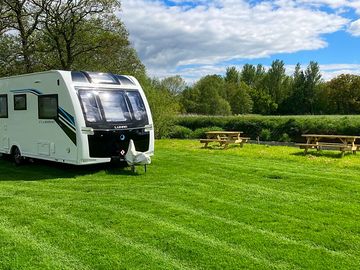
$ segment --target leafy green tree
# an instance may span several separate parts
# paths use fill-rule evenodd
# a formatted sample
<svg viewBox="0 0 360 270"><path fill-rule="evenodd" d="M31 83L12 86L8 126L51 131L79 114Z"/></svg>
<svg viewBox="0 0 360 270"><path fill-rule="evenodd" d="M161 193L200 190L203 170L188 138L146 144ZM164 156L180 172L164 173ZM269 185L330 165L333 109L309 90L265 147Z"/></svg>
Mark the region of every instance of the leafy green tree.
<svg viewBox="0 0 360 270"><path fill-rule="evenodd" d="M295 71L294 71L290 88L290 95L286 100L283 105L282 112L288 114L302 114L307 113L305 105L305 75L301 68L301 67L299 63L295 66Z"/></svg>
<svg viewBox="0 0 360 270"><path fill-rule="evenodd" d="M217 75L207 75L194 84L194 86L185 90L182 95L181 100L184 107L187 113L191 113L213 115L227 115L231 114L231 108L228 102L224 97L226 92L225 89L225 81L221 76Z"/></svg>
<svg viewBox="0 0 360 270"><path fill-rule="evenodd" d="M171 92L160 83L162 82L156 79L151 79L144 77L140 80L146 94L150 107L154 123L155 130L155 134L156 138L160 138L167 137L172 130L174 125L174 118L179 112L180 107L178 103Z"/></svg>
<svg viewBox="0 0 360 270"><path fill-rule="evenodd" d="M321 82L321 77L320 68L317 62L315 62L311 61L308 66L304 73L305 79L304 93L305 105L304 103L305 110L311 114L312 114L316 113L314 109L316 100L315 100L319 86Z"/></svg>
<svg viewBox="0 0 360 270"><path fill-rule="evenodd" d="M241 80L249 86L252 87L256 87L256 85L258 81L258 75L256 71L257 71L255 66L250 64L245 64L242 69L240 74Z"/></svg>
<svg viewBox="0 0 360 270"><path fill-rule="evenodd" d="M224 81L222 77L218 75L209 75L200 79L194 86L200 94L198 102L198 113L202 114L219 115L228 115L231 113L231 109L229 103L222 97L222 93L224 93Z"/></svg>
<svg viewBox="0 0 360 270"><path fill-rule="evenodd" d="M181 111L185 113L189 113L196 114L198 113L198 103L200 100L200 92L198 88L190 87L188 87L181 93L180 98Z"/></svg>
<svg viewBox="0 0 360 270"><path fill-rule="evenodd" d="M236 68L237 67L229 67L226 69L226 73L224 79L226 83L231 83L238 84L240 81L240 74Z"/></svg>
<svg viewBox="0 0 360 270"><path fill-rule="evenodd" d="M360 76L347 74L342 74L331 80L325 84L325 86L328 92L329 106L329 113L348 114L356 114L360 113Z"/></svg>
<svg viewBox="0 0 360 270"><path fill-rule="evenodd" d="M177 96L179 95L186 89L187 85L187 84L183 78L180 77L182 76L177 75L175 76L173 76L165 78L162 80L161 81L161 85L165 88L169 90L172 95Z"/></svg>
<svg viewBox="0 0 360 270"><path fill-rule="evenodd" d="M254 113L267 115L271 113L276 111L278 107L278 104L274 102L274 101L269 93L260 86L251 89L250 94L251 98L253 102L253 111Z"/></svg>
<svg viewBox="0 0 360 270"><path fill-rule="evenodd" d="M11 47L18 47L16 55L12 56L10 65L14 64L19 67L18 73L31 72L35 70L34 60L33 58L37 43L36 34L38 27L40 14L41 16L42 9L36 6L33 1L27 0L2 0L1 10L3 9L5 13L0 17L3 30L12 31L17 34L6 35L7 43L12 42ZM11 70L11 66L6 68ZM17 64L22 63L21 66Z"/></svg>
<svg viewBox="0 0 360 270"><path fill-rule="evenodd" d="M128 39L128 33L119 18L113 12L121 6L118 0L76 0L3 0L0 4L0 11L4 11L0 15L0 56L0 75L13 75L28 72L52 69L63 69L68 70L72 69L85 70L110 71L116 73L125 73L140 76L145 74L145 69ZM6 33L11 30L11 34Z"/></svg>
<svg viewBox="0 0 360 270"><path fill-rule="evenodd" d="M0 1L0 36L6 32L9 29L10 25L10 16L11 16L9 7L7 5L6 6L4 1Z"/></svg>
<svg viewBox="0 0 360 270"><path fill-rule="evenodd" d="M237 114L241 114L250 113L252 110L253 103L249 94L251 88L245 83L240 80L241 76L239 71L234 67L230 67L226 69L226 73L224 79L225 83L225 87L226 99L230 105L232 113Z"/></svg>
<svg viewBox="0 0 360 270"><path fill-rule="evenodd" d="M278 105L280 105L286 98L288 94L288 84L287 77L285 71L284 62L279 60L274 60L276 61L273 61L266 75L264 83L264 87L267 91L267 92L271 97L274 103Z"/></svg>
<svg viewBox="0 0 360 270"><path fill-rule="evenodd" d="M233 114L242 114L251 113L252 111L253 106L253 102L249 93L251 90L249 86L243 82L237 83L239 84L232 83L230 82L225 85L228 90L228 93L231 93L228 100L229 103Z"/></svg>

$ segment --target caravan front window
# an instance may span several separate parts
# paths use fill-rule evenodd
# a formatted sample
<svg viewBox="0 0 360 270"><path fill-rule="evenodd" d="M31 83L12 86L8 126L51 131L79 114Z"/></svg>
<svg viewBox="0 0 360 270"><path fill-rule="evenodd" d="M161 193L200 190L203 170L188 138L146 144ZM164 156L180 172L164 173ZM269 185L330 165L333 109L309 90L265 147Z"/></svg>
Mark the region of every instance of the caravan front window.
<svg viewBox="0 0 360 270"><path fill-rule="evenodd" d="M105 119L108 122L120 122L129 121L131 118L128 106L127 106L123 92L118 91L114 92L107 91L103 92L99 92L98 96L101 102L101 104L103 108Z"/></svg>
<svg viewBox="0 0 360 270"><path fill-rule="evenodd" d="M142 120L146 118L146 113L145 106L142 100L139 92L135 91L127 91L127 97L128 97L131 104L131 106L133 110L135 119L138 120Z"/></svg>
<svg viewBox="0 0 360 270"><path fill-rule="evenodd" d="M86 121L90 123L118 123L120 122L125 123L142 121L146 121L147 119L145 108L144 104L138 91L128 91L111 89L79 89L78 94Z"/></svg>
<svg viewBox="0 0 360 270"><path fill-rule="evenodd" d="M79 94L80 99L82 103L83 108L86 119L89 122L97 122L101 121L100 109L96 100L94 93L89 91L80 91Z"/></svg>

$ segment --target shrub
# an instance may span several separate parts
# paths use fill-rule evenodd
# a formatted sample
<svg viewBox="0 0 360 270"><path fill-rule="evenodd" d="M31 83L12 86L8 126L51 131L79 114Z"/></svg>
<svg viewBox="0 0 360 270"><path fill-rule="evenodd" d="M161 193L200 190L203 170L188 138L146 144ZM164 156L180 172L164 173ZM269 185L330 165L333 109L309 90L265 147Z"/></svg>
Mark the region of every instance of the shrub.
<svg viewBox="0 0 360 270"><path fill-rule="evenodd" d="M268 129L262 129L260 134L259 136L262 141L270 141L271 139L271 131Z"/></svg>
<svg viewBox="0 0 360 270"><path fill-rule="evenodd" d="M234 131L242 131L243 135L255 139L259 136L263 140L302 142L305 139L300 135L307 133L355 135L360 135L360 116L356 115L344 116L338 116L334 115L330 116L271 116L249 115L243 115L239 116L178 116L175 120L176 124L194 130L204 128L209 131L211 126L225 130ZM192 137L198 138L202 133L198 131Z"/></svg>
<svg viewBox="0 0 360 270"><path fill-rule="evenodd" d="M279 139L280 142L290 142L291 140L288 134L287 133L283 133Z"/></svg>
<svg viewBox="0 0 360 270"><path fill-rule="evenodd" d="M169 131L168 137L171 138L186 139L190 138L192 134L192 130L186 127L181 126L177 125L176 125L172 127L172 131L170 133Z"/></svg>

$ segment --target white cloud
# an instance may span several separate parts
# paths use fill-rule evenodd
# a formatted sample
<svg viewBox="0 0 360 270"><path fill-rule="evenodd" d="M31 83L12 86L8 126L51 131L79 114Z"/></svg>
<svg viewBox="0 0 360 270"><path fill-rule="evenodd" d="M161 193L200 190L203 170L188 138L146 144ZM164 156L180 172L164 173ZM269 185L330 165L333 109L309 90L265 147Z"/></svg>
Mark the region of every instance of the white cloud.
<svg viewBox="0 0 360 270"><path fill-rule="evenodd" d="M330 64L326 65L320 65L320 68L322 72L323 79L326 80L330 80L335 77L341 74L349 74L360 75L360 64Z"/></svg>
<svg viewBox="0 0 360 270"><path fill-rule="evenodd" d="M150 75L159 77L182 73L188 70L187 77L195 77L199 69L206 70L210 67L216 67L219 63L236 59L255 59L281 53L290 53L305 50L314 50L326 47L327 43L321 36L328 33L332 33L345 28L350 21L336 14L332 14L311 8L307 5L300 5L296 2L310 2L314 4L328 3L333 2L334 7L342 6L331 0L315 1L305 0L293 1L289 0L267 1L250 5L246 0L219 0L211 1L197 0L195 6L166 6L161 0L132 0L122 2L122 13L119 15L125 23L130 33L130 38L147 68ZM184 69L184 67L195 64L204 66ZM175 0L174 2L187 3L192 1ZM350 3L352 1L338 0L342 2Z"/></svg>
<svg viewBox="0 0 360 270"><path fill-rule="evenodd" d="M325 6L329 7L333 9L338 9L341 11L345 8L351 8L355 9L356 13L360 14L360 1L358 0L296 0L297 3L311 5L319 7L321 6Z"/></svg>
<svg viewBox="0 0 360 270"><path fill-rule="evenodd" d="M358 37L360 37L360 19L355 21L354 21L349 25L348 32L350 32L353 36Z"/></svg>

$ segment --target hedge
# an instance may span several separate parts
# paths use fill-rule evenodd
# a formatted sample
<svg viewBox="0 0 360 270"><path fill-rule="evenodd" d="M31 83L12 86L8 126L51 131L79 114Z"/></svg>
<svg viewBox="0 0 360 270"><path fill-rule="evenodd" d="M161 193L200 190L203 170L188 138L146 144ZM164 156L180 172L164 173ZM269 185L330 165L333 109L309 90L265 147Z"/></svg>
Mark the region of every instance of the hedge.
<svg viewBox="0 0 360 270"><path fill-rule="evenodd" d="M306 133L323 134L360 135L360 115L334 116L309 116L270 116L248 115L240 116L178 116L174 122L178 126L178 130L186 128L187 136L182 136L188 138L199 138L199 133L203 136L205 129L209 130L213 128L231 131L243 131L245 136L249 137L254 140L259 139L265 141L284 141L301 142L305 140L300 136ZM182 138L180 133L176 136L170 136L174 138ZM201 132L196 130L201 129Z"/></svg>

